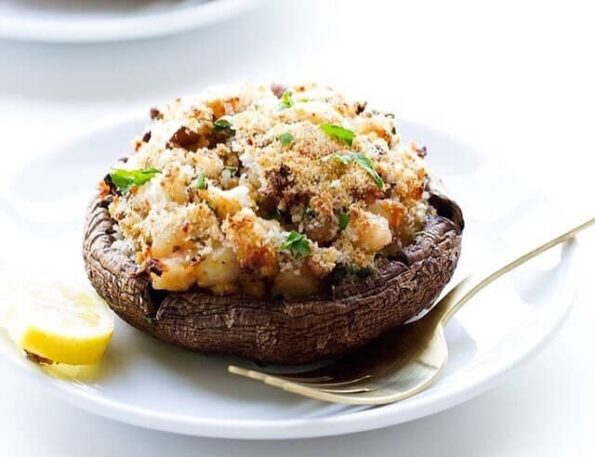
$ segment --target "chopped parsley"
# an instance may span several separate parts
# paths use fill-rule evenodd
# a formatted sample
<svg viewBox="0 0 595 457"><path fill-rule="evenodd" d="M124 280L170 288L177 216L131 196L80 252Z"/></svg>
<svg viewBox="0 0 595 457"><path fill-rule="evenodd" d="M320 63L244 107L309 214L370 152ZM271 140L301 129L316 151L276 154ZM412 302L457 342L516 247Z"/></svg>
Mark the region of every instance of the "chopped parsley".
<svg viewBox="0 0 595 457"><path fill-rule="evenodd" d="M308 255L310 252L310 246L306 236L295 231L291 231L284 242L281 245L281 250L286 250L290 251L294 255L300 257Z"/></svg>
<svg viewBox="0 0 595 457"><path fill-rule="evenodd" d="M348 153L335 155L336 160L340 162L345 165L349 164L350 162L354 162L366 171L373 179L376 185L381 189L383 189L385 184L382 178L375 169L373 161L365 155L361 153L350 152Z"/></svg>
<svg viewBox="0 0 595 457"><path fill-rule="evenodd" d="M228 131L233 132L232 126L229 120L224 118L218 118L214 123L214 129L217 131Z"/></svg>
<svg viewBox="0 0 595 457"><path fill-rule="evenodd" d="M203 190L207 188L207 184L206 177L204 173L205 172L200 172L195 183L195 187L199 189L203 189Z"/></svg>
<svg viewBox="0 0 595 457"><path fill-rule="evenodd" d="M345 212L341 212L339 215L339 227L341 231L345 230L349 222L349 214Z"/></svg>
<svg viewBox="0 0 595 457"><path fill-rule="evenodd" d="M373 161L369 158L363 154L359 153L353 153L354 161L368 173L373 179L377 186L381 189L384 187L384 182L382 178L375 169Z"/></svg>
<svg viewBox="0 0 595 457"><path fill-rule="evenodd" d="M293 103L292 94L291 90L285 90L282 95L280 99L280 102L281 108L289 108L293 106Z"/></svg>
<svg viewBox="0 0 595 457"><path fill-rule="evenodd" d="M335 124L328 123L324 123L320 125L321 130L329 136L329 137L340 140L351 147L355 134L352 130L346 129L339 125Z"/></svg>
<svg viewBox="0 0 595 457"><path fill-rule="evenodd" d="M143 318L147 324L152 326L156 324L157 322L156 318L151 316L145 315Z"/></svg>
<svg viewBox="0 0 595 457"><path fill-rule="evenodd" d="M274 209L268 212L266 216L266 219L271 220L275 220L280 221L282 217L280 211L276 208L274 208Z"/></svg>
<svg viewBox="0 0 595 457"><path fill-rule="evenodd" d="M231 176L235 176L238 170L238 167L226 166L225 165L224 170L227 170L230 174Z"/></svg>
<svg viewBox="0 0 595 457"><path fill-rule="evenodd" d="M286 146L291 144L294 140L294 138L292 134L288 132L281 134L278 138L282 145Z"/></svg>
<svg viewBox="0 0 595 457"><path fill-rule="evenodd" d="M366 278L374 272L371 269L366 267L362 268L357 268L353 266L349 265L338 264L333 270L331 276L331 283L338 284L344 282L351 282Z"/></svg>
<svg viewBox="0 0 595 457"><path fill-rule="evenodd" d="M345 165L349 164L352 160L351 153L347 153L345 154L336 154L334 157L337 161L344 165Z"/></svg>
<svg viewBox="0 0 595 457"><path fill-rule="evenodd" d="M124 192L128 191L131 187L142 185L151 180L156 174L161 173L161 171L155 168L150 168L148 169L139 169L135 170L117 169L112 171L109 175L113 183L119 191Z"/></svg>

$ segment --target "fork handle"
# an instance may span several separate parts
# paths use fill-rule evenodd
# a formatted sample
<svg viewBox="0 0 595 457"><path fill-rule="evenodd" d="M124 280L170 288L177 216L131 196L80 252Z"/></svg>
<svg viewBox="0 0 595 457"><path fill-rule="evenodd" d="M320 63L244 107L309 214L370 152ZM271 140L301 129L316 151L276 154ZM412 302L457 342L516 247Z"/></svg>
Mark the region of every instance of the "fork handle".
<svg viewBox="0 0 595 457"><path fill-rule="evenodd" d="M469 276L456 286L441 300L437 306L436 312L441 316L442 323L446 324L451 317L467 302L480 291L500 277L533 258L559 244L572 238L578 233L587 228L595 224L595 216L552 238L545 242L538 245L515 256L510 260L488 269L487 272L474 274Z"/></svg>

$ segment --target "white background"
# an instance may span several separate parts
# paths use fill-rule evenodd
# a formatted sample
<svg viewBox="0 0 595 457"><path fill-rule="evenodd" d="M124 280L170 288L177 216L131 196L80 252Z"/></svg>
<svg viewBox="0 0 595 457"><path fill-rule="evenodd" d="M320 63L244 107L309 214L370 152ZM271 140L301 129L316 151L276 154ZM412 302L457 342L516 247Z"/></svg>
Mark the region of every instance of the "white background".
<svg viewBox="0 0 595 457"><path fill-rule="evenodd" d="M595 213L591 192L595 151L595 16L587 2L432 2L322 1L271 1L269 5L247 15L194 32L164 39L120 44L82 45L0 44L0 191L16 168L71 136L119 114L152 105L208 85L245 80L296 82L310 79L328 83L380 107L447 132L501 159L527 185L537 187L578 214ZM10 370L0 373L0 456L207 456L398 455L517 456L592 455L595 448L595 314L593 268L585 258L595 252L595 232L581 237L582 285L573 310L558 336L540 355L512 373L506 381L487 394L448 411L398 427L336 438L277 442L242 442L191 438L138 429L93 416L44 395ZM557 218L556 203L551 205L551 219Z"/></svg>

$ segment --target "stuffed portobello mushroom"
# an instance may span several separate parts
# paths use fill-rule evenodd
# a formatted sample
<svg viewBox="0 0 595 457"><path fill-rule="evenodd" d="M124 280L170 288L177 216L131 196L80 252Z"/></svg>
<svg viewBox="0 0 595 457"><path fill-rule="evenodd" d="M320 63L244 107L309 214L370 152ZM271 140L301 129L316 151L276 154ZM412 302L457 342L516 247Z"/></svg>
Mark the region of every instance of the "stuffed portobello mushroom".
<svg viewBox="0 0 595 457"><path fill-rule="evenodd" d="M135 140L133 153L115 163L102 182L88 210L84 240L84 259L90 283L122 319L154 337L197 351L238 355L270 363L301 364L348 352L398 326L432 305L453 274L460 252L463 217L457 204L434 189L424 162L425 148L401 141L392 115L368 108L366 103L352 102L330 88L312 84L289 87L249 85L212 90L192 99L181 99L150 110L151 122L144 134Z"/></svg>

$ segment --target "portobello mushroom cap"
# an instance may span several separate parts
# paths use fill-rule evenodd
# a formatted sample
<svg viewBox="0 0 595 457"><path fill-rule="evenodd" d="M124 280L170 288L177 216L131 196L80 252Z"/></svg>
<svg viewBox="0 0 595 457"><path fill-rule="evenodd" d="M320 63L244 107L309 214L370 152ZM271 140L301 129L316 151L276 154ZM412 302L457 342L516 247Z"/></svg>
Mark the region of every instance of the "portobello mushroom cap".
<svg viewBox="0 0 595 457"><path fill-rule="evenodd" d="M431 190L430 204L436 209L437 215L428 217L422 232L392 260L369 276L352 283L345 283L328 288L326 292L303 298L276 300L256 298L244 295L218 296L198 288L183 292L156 291L152 288L148 274L115 245L117 228L107 209L109 201L97 196L89 206L85 226L83 253L87 274L93 286L119 316L134 327L161 340L196 351L237 355L264 362L280 364L303 364L342 354L361 346L410 319L431 306L452 276L459 258L464 223L460 208L454 201Z"/></svg>

